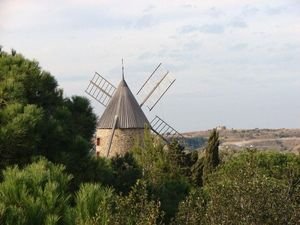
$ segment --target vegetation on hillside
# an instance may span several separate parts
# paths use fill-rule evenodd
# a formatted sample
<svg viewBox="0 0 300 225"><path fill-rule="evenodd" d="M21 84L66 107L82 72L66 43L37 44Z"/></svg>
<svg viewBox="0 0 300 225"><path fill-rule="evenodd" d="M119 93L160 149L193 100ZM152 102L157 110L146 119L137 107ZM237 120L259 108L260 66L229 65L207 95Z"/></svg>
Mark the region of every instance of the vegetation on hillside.
<svg viewBox="0 0 300 225"><path fill-rule="evenodd" d="M251 129L230 129L223 127L219 127L218 130L221 144L220 147L221 151L229 149L234 151L238 151L250 146L253 146L261 150L276 150L280 151L289 152L300 153L300 129L288 129L284 128L278 129L257 129L259 128ZM211 130L201 131L185 133L183 134L187 141L187 146L189 149L196 150L202 149L205 145L207 141L210 134Z"/></svg>
<svg viewBox="0 0 300 225"><path fill-rule="evenodd" d="M145 131L144 145L134 147L130 153L110 159L94 157L90 152L93 146L92 139L96 124L96 118L87 99L77 96L66 98L52 75L42 70L37 62L29 60L14 51L10 53L0 52L0 224L14 225L19 224L57 225L61 224L102 225L202 224L300 224L300 155L272 152L263 152L253 149L225 156L219 155L219 133L213 129L204 150L186 153L180 145L175 142L167 146L153 137L149 130Z"/></svg>

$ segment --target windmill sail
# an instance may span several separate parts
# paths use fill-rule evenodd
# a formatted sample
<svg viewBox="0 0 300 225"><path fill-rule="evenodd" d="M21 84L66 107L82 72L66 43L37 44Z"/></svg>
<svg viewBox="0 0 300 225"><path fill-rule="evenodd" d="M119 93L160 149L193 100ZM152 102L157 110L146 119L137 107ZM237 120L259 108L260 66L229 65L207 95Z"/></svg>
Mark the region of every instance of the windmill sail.
<svg viewBox="0 0 300 225"><path fill-rule="evenodd" d="M163 68L161 63L160 63L145 82L137 93L142 100L140 106L147 105L147 106L150 112L156 105L164 95L171 86L172 86L176 79L171 76L169 72Z"/></svg>
<svg viewBox="0 0 300 225"><path fill-rule="evenodd" d="M114 93L116 89L116 87L99 74L96 71L88 86L85 92L96 100L100 103L106 107L108 104Z"/></svg>
<svg viewBox="0 0 300 225"><path fill-rule="evenodd" d="M184 136L164 121L164 120L157 116L155 116L155 118L150 122L152 130L161 137L167 142L169 143L171 141L175 139L179 141L182 144L184 144L184 140L185 140Z"/></svg>

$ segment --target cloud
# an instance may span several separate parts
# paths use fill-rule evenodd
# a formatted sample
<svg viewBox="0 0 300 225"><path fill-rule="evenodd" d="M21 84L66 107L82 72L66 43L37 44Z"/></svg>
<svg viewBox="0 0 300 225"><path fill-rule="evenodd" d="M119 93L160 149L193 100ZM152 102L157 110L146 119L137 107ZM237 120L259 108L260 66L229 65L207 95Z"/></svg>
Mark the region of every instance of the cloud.
<svg viewBox="0 0 300 225"><path fill-rule="evenodd" d="M129 16L119 15L112 14L110 11L103 7L91 7L87 5L68 5L64 2L58 4L41 1L41 4L35 4L31 0L31 4L23 5L23 3L17 4L20 1L12 1L12 3L8 3L4 5L6 10L2 20L0 20L0 26L10 32L19 32L26 31L26 33L31 33L36 31L41 32L64 32L77 30L94 28L111 29L126 27L130 26L133 20L133 18ZM27 11L23 9L27 7Z"/></svg>
<svg viewBox="0 0 300 225"><path fill-rule="evenodd" d="M240 44L236 44L234 45L229 47L229 50L235 51L239 51L247 48L248 46L248 44L246 43L238 43Z"/></svg>
<svg viewBox="0 0 300 225"><path fill-rule="evenodd" d="M150 52L145 52L141 54L138 56L139 61L140 60L147 60L148 59L156 56L154 53Z"/></svg>
<svg viewBox="0 0 300 225"><path fill-rule="evenodd" d="M194 8L195 6L191 4L185 3L187 4L184 4L180 5L184 8Z"/></svg>
<svg viewBox="0 0 300 225"><path fill-rule="evenodd" d="M297 100L300 82L299 74L300 68L299 25L300 13L299 0L288 0L283 3L277 0L271 3L266 0L224 0L216 2L193 0L190 5L183 5L186 1L179 0L154 2L149 0L142 1L96 0L54 0L50 1L22 0L0 0L0 42L7 49L14 48L29 58L35 58L40 62L41 66L55 75L68 95L83 94L84 86L95 70L102 74L115 84L119 81L121 72L120 60L123 56L126 61L125 67L126 77L135 90L160 61L175 75L177 80L173 105L177 108L176 117L169 104L164 112L182 122L182 128L189 130L193 124L195 130L201 128L205 122L207 127L212 127L220 114L215 113L215 118L211 117L211 112L219 112L221 106L209 103L208 97L216 92L215 100L224 104L224 110L230 115L236 115L236 107L227 107L228 104L238 105L242 104L244 99L251 98L250 94L257 93L258 87L262 90L255 100L261 105L270 103L272 99L262 99L265 89L261 86L266 84L271 96L281 89L283 93L294 93L286 107L300 114L300 106L296 109L294 104ZM234 116L227 122L243 128L247 120L238 120ZM247 117L253 115L253 109L240 107L242 111L237 112ZM204 108L200 106L205 104L207 111L203 114L211 123L201 117L197 122L198 126L194 121ZM190 98L200 100L199 104L193 105L193 110L189 109L187 102ZM189 121L182 121L179 116L189 113ZM260 113L256 119L262 121ZM237 100L233 104L232 95ZM177 129L179 122L173 124ZM182 97L183 92L190 92ZM277 125L275 117L273 126Z"/></svg>
<svg viewBox="0 0 300 225"><path fill-rule="evenodd" d="M148 13L152 11L156 8L155 6L151 4L152 5L150 5L143 10L143 12Z"/></svg>
<svg viewBox="0 0 300 225"><path fill-rule="evenodd" d="M159 59L164 62L165 61L170 61L169 63L174 69L175 67L177 71L186 69L187 65L186 66L187 62L191 62L196 60L199 59L199 54L201 54L200 50L203 44L199 41L190 40L190 41L180 44L182 45L174 46L161 46L161 48L154 51L146 51L139 55L138 58L139 60L148 62L149 61L154 61L157 59Z"/></svg>
<svg viewBox="0 0 300 225"><path fill-rule="evenodd" d="M150 27L156 24L155 23L153 16L149 14L145 14L147 15L144 15L138 19L137 20L134 27L138 29L141 29Z"/></svg>
<svg viewBox="0 0 300 225"><path fill-rule="evenodd" d="M235 18L237 19L233 19L228 25L232 27L239 28L245 28L249 25L246 24L246 22L239 18Z"/></svg>
<svg viewBox="0 0 300 225"><path fill-rule="evenodd" d="M185 25L180 28L180 33L190 33L196 31L198 31L199 27L192 25Z"/></svg>
<svg viewBox="0 0 300 225"><path fill-rule="evenodd" d="M225 29L223 25L217 24L206 24L208 25L204 25L200 27L199 26L199 31L205 33L219 34L224 32Z"/></svg>
<svg viewBox="0 0 300 225"><path fill-rule="evenodd" d="M200 41L190 41L188 42L183 45L183 49L190 51L197 50L197 47L198 49L201 45Z"/></svg>
<svg viewBox="0 0 300 225"><path fill-rule="evenodd" d="M227 24L205 24L200 26L190 25L185 25L180 28L179 32L185 34L197 32L211 34L223 34L228 27L237 28L247 28L247 26L248 26L246 22L240 19L233 19L232 21Z"/></svg>
<svg viewBox="0 0 300 225"><path fill-rule="evenodd" d="M268 15L277 15L282 13L286 11L286 7L284 6L280 6L272 7L268 6L265 11Z"/></svg>
<svg viewBox="0 0 300 225"><path fill-rule="evenodd" d="M225 29L223 25L219 24L204 24L206 25L198 26L190 25L186 25L182 27L181 26L180 33L188 33L197 32L206 33L215 34L219 34L223 33Z"/></svg>
<svg viewBox="0 0 300 225"><path fill-rule="evenodd" d="M214 18L217 18L224 15L225 14L224 11L221 10L216 7L212 7L208 10L207 14Z"/></svg>
<svg viewBox="0 0 300 225"><path fill-rule="evenodd" d="M241 14L245 17L248 17L256 15L259 11L259 9L258 8L251 5L247 5L243 7L242 6L242 10Z"/></svg>

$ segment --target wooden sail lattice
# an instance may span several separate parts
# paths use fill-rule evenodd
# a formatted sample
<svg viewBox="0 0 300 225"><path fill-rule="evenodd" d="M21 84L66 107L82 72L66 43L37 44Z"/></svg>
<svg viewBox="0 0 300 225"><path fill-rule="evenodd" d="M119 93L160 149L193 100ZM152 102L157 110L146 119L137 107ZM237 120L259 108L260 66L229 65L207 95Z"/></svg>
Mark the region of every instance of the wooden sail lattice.
<svg viewBox="0 0 300 225"><path fill-rule="evenodd" d="M103 77L99 74L96 71L88 86L85 91L86 93L92 97L101 104L106 107L108 104L114 93L116 89L116 87Z"/></svg>
<svg viewBox="0 0 300 225"><path fill-rule="evenodd" d="M167 123L164 120L157 116L155 116L155 118L150 122L151 126L151 129L157 134L162 137L165 141L169 142L173 140L177 140L179 143L184 144L184 140L185 140L184 136Z"/></svg>
<svg viewBox="0 0 300 225"><path fill-rule="evenodd" d="M142 100L140 104L141 108L145 103L150 112L152 110L165 94L171 86L172 86L176 79L172 77L168 70L167 70L163 68L161 63L160 63L144 83L137 93L137 96L141 98Z"/></svg>

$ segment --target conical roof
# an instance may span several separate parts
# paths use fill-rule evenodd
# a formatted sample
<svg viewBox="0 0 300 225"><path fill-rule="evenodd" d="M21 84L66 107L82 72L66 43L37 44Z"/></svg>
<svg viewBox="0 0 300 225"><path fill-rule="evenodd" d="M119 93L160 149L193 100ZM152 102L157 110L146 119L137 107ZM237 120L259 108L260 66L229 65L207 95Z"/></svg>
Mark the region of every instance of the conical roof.
<svg viewBox="0 0 300 225"><path fill-rule="evenodd" d="M123 78L115 92L115 93L111 99L104 112L98 122L97 128L104 129L113 129L114 120L116 115L118 116L118 120L115 128L144 128L145 124L150 125L146 117L134 96L130 90L127 84Z"/></svg>

